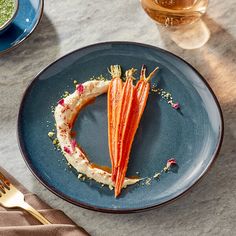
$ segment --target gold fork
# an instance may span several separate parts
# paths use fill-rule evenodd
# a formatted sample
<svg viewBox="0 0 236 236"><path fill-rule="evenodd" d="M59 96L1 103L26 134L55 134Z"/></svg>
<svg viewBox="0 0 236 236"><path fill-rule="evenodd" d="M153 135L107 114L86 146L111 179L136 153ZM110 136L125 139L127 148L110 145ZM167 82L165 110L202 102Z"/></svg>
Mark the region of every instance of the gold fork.
<svg viewBox="0 0 236 236"><path fill-rule="evenodd" d="M24 201L24 197L23 193L19 191L16 187L14 187L6 177L0 172L0 204L7 208L11 208L18 207L23 209L30 213L32 215L37 219L43 224L51 224L49 221L36 210L27 203Z"/></svg>

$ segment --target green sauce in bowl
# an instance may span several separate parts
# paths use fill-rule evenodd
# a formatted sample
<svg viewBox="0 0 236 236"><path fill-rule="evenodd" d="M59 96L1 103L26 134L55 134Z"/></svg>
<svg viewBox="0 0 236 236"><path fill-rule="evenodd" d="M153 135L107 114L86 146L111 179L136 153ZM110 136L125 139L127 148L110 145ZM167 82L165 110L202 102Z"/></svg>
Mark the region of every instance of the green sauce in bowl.
<svg viewBox="0 0 236 236"><path fill-rule="evenodd" d="M14 13L15 9L15 1L13 0L0 0L0 27L2 26L11 19Z"/></svg>

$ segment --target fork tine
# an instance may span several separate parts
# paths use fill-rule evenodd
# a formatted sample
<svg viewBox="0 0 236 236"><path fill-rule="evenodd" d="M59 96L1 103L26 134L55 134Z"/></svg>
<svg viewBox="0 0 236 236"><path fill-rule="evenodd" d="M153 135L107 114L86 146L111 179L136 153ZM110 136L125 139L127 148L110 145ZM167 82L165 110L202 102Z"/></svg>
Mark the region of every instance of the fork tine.
<svg viewBox="0 0 236 236"><path fill-rule="evenodd" d="M1 183L0 184L0 196L1 196L3 192L5 194L6 193L4 185Z"/></svg>
<svg viewBox="0 0 236 236"><path fill-rule="evenodd" d="M10 189L9 185L10 187L10 182L0 171L0 179L3 184L3 188L4 186L8 189Z"/></svg>

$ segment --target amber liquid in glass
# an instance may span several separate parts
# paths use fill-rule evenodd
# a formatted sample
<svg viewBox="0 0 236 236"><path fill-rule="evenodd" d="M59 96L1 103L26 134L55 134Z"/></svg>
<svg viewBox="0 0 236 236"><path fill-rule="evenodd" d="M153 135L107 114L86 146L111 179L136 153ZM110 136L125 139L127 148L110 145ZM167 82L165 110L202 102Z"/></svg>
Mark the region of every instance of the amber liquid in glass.
<svg viewBox="0 0 236 236"><path fill-rule="evenodd" d="M141 0L141 3L143 8L148 15L155 21L160 24L167 26L177 26L189 24L194 22L198 20L206 11L206 9L208 4L208 0Z"/></svg>

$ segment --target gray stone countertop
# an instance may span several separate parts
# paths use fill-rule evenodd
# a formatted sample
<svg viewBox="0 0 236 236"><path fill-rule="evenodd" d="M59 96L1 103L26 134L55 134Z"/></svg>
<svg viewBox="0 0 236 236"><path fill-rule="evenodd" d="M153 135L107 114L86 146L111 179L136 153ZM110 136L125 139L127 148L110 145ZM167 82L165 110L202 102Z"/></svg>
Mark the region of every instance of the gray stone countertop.
<svg viewBox="0 0 236 236"><path fill-rule="evenodd" d="M0 58L0 165L11 173L28 188L39 196L53 207L63 210L67 214L78 224L85 228L92 235L209 235L235 235L236 229L236 112L236 67L235 63L236 55L236 2L232 0L224 1L218 0L210 1L208 11L203 19L211 34L210 38L206 44L200 48L192 50L184 50L179 47L159 28L151 21L141 8L139 0L121 0L117 1L99 0L90 1L74 0L55 1L47 0L45 4L44 14L41 22L31 37L24 42L21 46ZM71 51L89 44L114 40L134 41L154 45L168 50L185 59L197 69L206 79L211 86L219 100L223 111L225 123L225 133L223 145L218 158L216 162L208 173L199 184L194 187L189 193L180 199L164 207L142 213L126 215L115 215L96 212L77 207L59 198L50 192L37 181L28 169L22 158L17 144L16 127L18 109L24 91L35 75L51 62Z"/></svg>

